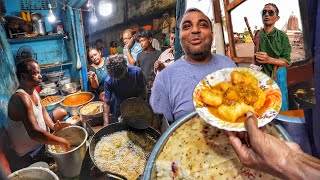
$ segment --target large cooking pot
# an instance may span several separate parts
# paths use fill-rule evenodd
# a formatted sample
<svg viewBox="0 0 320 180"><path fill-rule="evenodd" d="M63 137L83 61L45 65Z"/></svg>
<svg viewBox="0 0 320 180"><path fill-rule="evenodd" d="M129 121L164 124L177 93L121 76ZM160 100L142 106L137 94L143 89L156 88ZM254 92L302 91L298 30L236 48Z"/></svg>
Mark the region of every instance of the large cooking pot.
<svg viewBox="0 0 320 180"><path fill-rule="evenodd" d="M177 129L182 125L187 122L198 114L196 111L193 112L179 119L169 127L157 142L152 152L149 157L143 176L143 180L155 179L156 177L156 169L154 164L158 157L160 153L161 153L169 138L174 132ZM288 133L285 130L277 121L273 121L274 126L277 131L282 135L283 139L288 140L292 140Z"/></svg>
<svg viewBox="0 0 320 180"><path fill-rule="evenodd" d="M53 172L47 168L39 167L28 167L21 169L14 172L7 176L8 180L16 180L29 179L48 180L59 180L59 177Z"/></svg>
<svg viewBox="0 0 320 180"><path fill-rule="evenodd" d="M71 116L75 116L78 115L78 108L81 106L86 104L90 102L94 99L94 94L90 92L78 92L78 93L67 95L64 100L60 103L67 111ZM85 100L85 101L83 100L84 98Z"/></svg>
<svg viewBox="0 0 320 180"><path fill-rule="evenodd" d="M55 161L59 169L59 172L65 177L75 177L79 175L80 174L82 162L85 156L87 147L86 145L86 141L88 137L88 133L87 132L84 128L77 126L70 126L60 130L62 131L54 132L53 134L59 137L63 137L64 138L73 146L75 146L75 148L67 152L59 152L53 151L48 145L47 147L47 151L51 154Z"/></svg>
<svg viewBox="0 0 320 180"><path fill-rule="evenodd" d="M99 169L94 159L94 152L96 145L101 139L102 137L107 136L111 134L116 132L125 130L135 132L140 133L144 135L152 138L155 140L159 139L160 135L161 134L149 126L147 129L141 130L135 129L131 127L123 122L119 122L121 123L114 123L104 127L94 134L90 143L89 149L90 157L92 161L101 172L101 169ZM116 173L111 173L113 172L109 173L112 175L116 175ZM122 179L126 179L121 176L118 176ZM106 172L104 173L108 173L110 172Z"/></svg>

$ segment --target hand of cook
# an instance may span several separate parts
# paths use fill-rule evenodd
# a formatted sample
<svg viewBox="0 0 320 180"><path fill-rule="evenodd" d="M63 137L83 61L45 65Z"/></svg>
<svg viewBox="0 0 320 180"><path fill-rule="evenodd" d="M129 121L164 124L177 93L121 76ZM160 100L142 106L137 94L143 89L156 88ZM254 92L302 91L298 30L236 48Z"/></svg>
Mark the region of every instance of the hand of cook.
<svg viewBox="0 0 320 180"><path fill-rule="evenodd" d="M234 132L225 132L230 142L243 165L253 169L261 170L281 177L281 172L279 172L279 168L282 164L281 163L285 162L287 157L293 152L303 152L300 148L296 143L290 142L286 142L282 141L271 135L264 132L258 128L258 121L256 117L253 113L249 112L248 117L245 123L248 138L247 143L243 143L241 135L237 134ZM243 137L243 131L242 134Z"/></svg>
<svg viewBox="0 0 320 180"><path fill-rule="evenodd" d="M61 146L64 152L67 152L71 150L71 145L68 140L67 140L64 138L62 138L62 141Z"/></svg>
<svg viewBox="0 0 320 180"><path fill-rule="evenodd" d="M70 126L72 124L65 122L60 122L58 119L56 123L55 123L53 128L55 128L52 130L57 131L59 131L66 127Z"/></svg>
<svg viewBox="0 0 320 180"><path fill-rule="evenodd" d="M257 52L255 53L256 61L262 64L272 64L272 58L265 52Z"/></svg>

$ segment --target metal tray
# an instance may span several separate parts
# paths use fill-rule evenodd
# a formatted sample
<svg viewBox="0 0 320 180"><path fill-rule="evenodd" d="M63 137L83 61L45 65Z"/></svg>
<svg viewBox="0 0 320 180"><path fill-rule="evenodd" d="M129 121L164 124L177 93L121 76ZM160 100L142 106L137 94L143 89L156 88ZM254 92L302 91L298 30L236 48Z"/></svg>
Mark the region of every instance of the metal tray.
<svg viewBox="0 0 320 180"><path fill-rule="evenodd" d="M158 156L162 151L162 150L172 133L177 129L183 124L188 121L192 118L199 114L195 111L191 113L190 113L179 119L169 127L157 142L150 156L145 169L143 177L144 180L155 179L156 175L156 172L154 164ZM285 130L278 122L274 121L272 123L276 129L282 136L285 140L291 141L292 140L288 133Z"/></svg>
<svg viewBox="0 0 320 180"><path fill-rule="evenodd" d="M89 134L89 136L93 136L96 132L94 131L94 127L99 126L103 126L103 118L101 117L97 118L94 118L90 119L85 122L86 126L85 124L85 128Z"/></svg>
<svg viewBox="0 0 320 180"><path fill-rule="evenodd" d="M54 95L59 97L57 98L60 99L56 102L51 103L47 105L45 105L45 107L47 111L51 111L60 106L60 104L64 99L65 97L60 95Z"/></svg>

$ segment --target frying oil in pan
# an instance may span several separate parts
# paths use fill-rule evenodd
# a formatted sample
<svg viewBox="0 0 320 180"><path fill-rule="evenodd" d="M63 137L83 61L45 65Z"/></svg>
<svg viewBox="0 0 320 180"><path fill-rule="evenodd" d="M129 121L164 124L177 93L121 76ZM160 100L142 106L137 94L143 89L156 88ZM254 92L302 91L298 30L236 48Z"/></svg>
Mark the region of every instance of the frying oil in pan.
<svg viewBox="0 0 320 180"><path fill-rule="evenodd" d="M96 144L94 151L94 159L98 168L104 171L109 171L117 173L122 175L130 179L137 179L141 173L142 174L144 170L149 156L156 142L156 141L148 136L139 133L128 131L119 131L104 137Z"/></svg>

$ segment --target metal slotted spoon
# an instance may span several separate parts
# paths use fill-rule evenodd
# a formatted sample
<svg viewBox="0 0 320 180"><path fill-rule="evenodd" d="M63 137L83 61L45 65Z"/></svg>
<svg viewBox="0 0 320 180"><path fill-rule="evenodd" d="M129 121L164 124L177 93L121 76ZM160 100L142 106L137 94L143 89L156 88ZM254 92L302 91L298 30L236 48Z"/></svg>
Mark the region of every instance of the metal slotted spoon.
<svg viewBox="0 0 320 180"><path fill-rule="evenodd" d="M154 114L151 107L150 106L147 102L139 98L134 97L126 100L121 103L120 107L120 111L123 121L132 127L136 129L147 129L151 124L152 119L154 118Z"/></svg>

